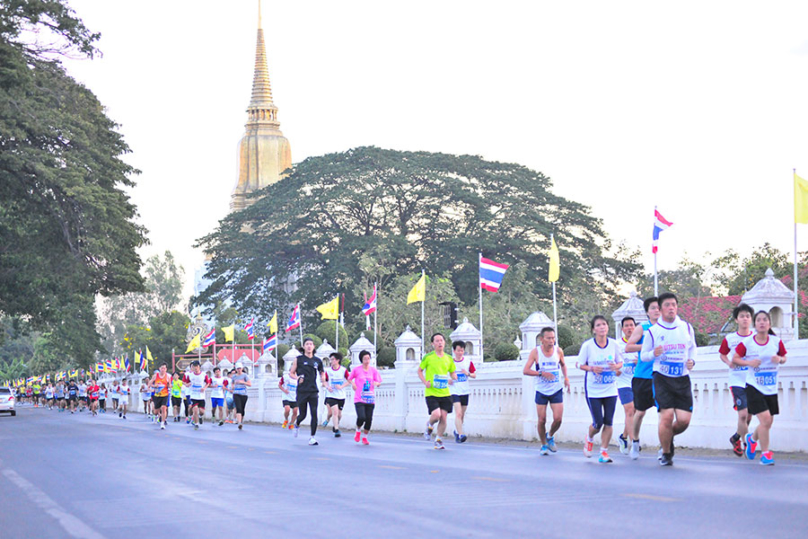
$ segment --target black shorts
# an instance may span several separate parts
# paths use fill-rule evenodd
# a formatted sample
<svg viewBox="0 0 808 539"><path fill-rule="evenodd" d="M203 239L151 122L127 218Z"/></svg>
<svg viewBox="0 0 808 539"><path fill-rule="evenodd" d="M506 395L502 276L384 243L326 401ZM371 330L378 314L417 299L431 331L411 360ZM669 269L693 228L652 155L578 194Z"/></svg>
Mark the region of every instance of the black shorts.
<svg viewBox="0 0 808 539"><path fill-rule="evenodd" d="M68 397L68 400L71 401L77 401L78 399L78 397L76 396L72 396Z"/></svg>
<svg viewBox="0 0 808 539"><path fill-rule="evenodd" d="M772 416L779 414L779 406L777 394L771 395L767 395L762 393L755 387L747 385L745 389L748 402L748 410L750 414L756 415L764 412L769 411Z"/></svg>
<svg viewBox="0 0 808 539"><path fill-rule="evenodd" d="M282 403L284 407L288 406L291 408L298 408L298 405L296 401L284 400L283 399Z"/></svg>
<svg viewBox="0 0 808 539"><path fill-rule="evenodd" d="M328 407L334 406L334 405L338 406L339 410L343 410L345 402L345 399L339 399L328 397L325 400L325 405Z"/></svg>
<svg viewBox="0 0 808 539"><path fill-rule="evenodd" d="M84 396L85 397L79 397L79 398L82 402L87 403L88 401L88 397Z"/></svg>
<svg viewBox="0 0 808 539"><path fill-rule="evenodd" d="M748 405L747 393L745 387L734 387L730 387L733 398L733 409L737 411L747 409Z"/></svg>
<svg viewBox="0 0 808 539"><path fill-rule="evenodd" d="M55 400L60 401L64 401L65 399L65 397L57 397L57 399Z"/></svg>
<svg viewBox="0 0 808 539"><path fill-rule="evenodd" d="M469 395L452 395L451 398L453 403L458 403L462 406L468 406L469 399Z"/></svg>
<svg viewBox="0 0 808 539"><path fill-rule="evenodd" d="M653 387L653 379L640 378L634 377L632 381L633 401L635 410L641 411L645 411L654 406L655 407Z"/></svg>
<svg viewBox="0 0 808 539"><path fill-rule="evenodd" d="M166 396L153 396L152 399L154 403L155 408L159 408L162 407L167 406L168 397Z"/></svg>
<svg viewBox="0 0 808 539"><path fill-rule="evenodd" d="M441 397L431 396L427 396L426 401L427 407L430 414L436 409L440 409L448 413L452 413L453 405L451 396Z"/></svg>
<svg viewBox="0 0 808 539"><path fill-rule="evenodd" d="M691 384L689 376L677 377L669 377L656 372L653 375L653 380L654 398L656 402L658 410L667 409L677 409L692 412L693 408L693 402Z"/></svg>
<svg viewBox="0 0 808 539"><path fill-rule="evenodd" d="M180 407L182 403L182 398L180 397L176 397L172 396L171 398L171 402L172 406L176 407Z"/></svg>
<svg viewBox="0 0 808 539"><path fill-rule="evenodd" d="M205 400L203 399L198 399L200 400L195 399L191 399L191 408L197 407L201 410L205 410Z"/></svg>

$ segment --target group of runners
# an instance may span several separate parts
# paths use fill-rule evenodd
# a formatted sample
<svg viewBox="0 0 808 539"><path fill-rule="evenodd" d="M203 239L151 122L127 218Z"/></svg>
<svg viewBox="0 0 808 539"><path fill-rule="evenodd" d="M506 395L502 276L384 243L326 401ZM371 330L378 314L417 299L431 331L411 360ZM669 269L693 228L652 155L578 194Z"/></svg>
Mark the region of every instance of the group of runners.
<svg viewBox="0 0 808 539"><path fill-rule="evenodd" d="M621 320L621 339L610 339L608 319L598 314L591 321L592 338L581 344L576 367L584 371L584 389L592 420L584 436L583 453L588 459L594 452L595 437L600 436L599 463L611 463L609 450L618 398L625 412L625 427L617 438L620 452L635 460L641 455L640 432L646 412L654 406L658 412L659 465L672 466L675 453L675 437L688 429L694 408L689 372L695 368L697 347L692 326L678 317L678 300L673 293L665 293L643 301L648 321L638 325L631 316ZM774 416L779 413L777 395L778 369L786 360L786 348L772 330L769 314L741 304L733 311L738 330L725 337L718 352L729 369L729 381L738 418L736 432L729 438L734 454L753 460L760 452L762 465L774 465L769 436ZM378 388L383 378L372 364L369 350L359 353L360 364L348 371L339 352L330 353L327 366L314 353L314 340L305 337L300 354L279 379L284 418L282 428L291 430L297 439L302 422L310 416L310 445L317 445L317 428L331 426L334 437L341 437L342 412L351 387L356 415L354 442L368 445ZM169 398L175 422L181 421L180 410L184 404L186 422L196 429L204 422L207 389L211 390L211 419L220 426L234 421L242 430L250 378L240 361L231 372L223 372L217 367L207 374L195 360L187 372L169 375L165 364L139 387L146 417L166 428ZM422 358L417 373L423 385L428 416L423 435L439 450L446 449L442 439L447 431L449 414L454 414L453 436L458 444L467 440L463 425L471 391L469 381L478 375L473 362L465 356L465 342L455 341L449 354L444 336L439 332L430 337L433 350ZM552 326L540 331L537 347L530 352L522 374L534 378L541 456L557 452L554 436L562 426L564 392L570 392L567 365ZM87 408L95 415L106 410L106 399L110 395L114 410L125 420L131 389L125 379L108 387L93 380L61 382L45 387L43 399L31 392L31 403L73 413ZM318 417L320 387L324 388L326 417L320 425ZM758 417L758 427L749 433L752 416ZM547 430L548 405L554 421Z"/></svg>

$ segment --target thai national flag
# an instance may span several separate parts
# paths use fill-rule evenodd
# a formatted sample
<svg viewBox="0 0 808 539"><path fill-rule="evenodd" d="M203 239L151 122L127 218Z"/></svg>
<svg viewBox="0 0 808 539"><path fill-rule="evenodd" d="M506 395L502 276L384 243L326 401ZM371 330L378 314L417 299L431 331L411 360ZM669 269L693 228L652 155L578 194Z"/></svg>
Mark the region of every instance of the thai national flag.
<svg viewBox="0 0 808 539"><path fill-rule="evenodd" d="M668 229L673 223L665 219L658 210L655 209L655 216L653 234L652 252L657 254L658 250L658 244L659 236L661 232Z"/></svg>
<svg viewBox="0 0 808 539"><path fill-rule="evenodd" d="M140 371L143 372L147 370L147 359L142 350L139 352L140 362Z"/></svg>
<svg viewBox="0 0 808 539"><path fill-rule="evenodd" d="M289 321L286 328L286 332L288 332L299 327L300 327L300 320L299 305L296 305Z"/></svg>
<svg viewBox="0 0 808 539"><path fill-rule="evenodd" d="M277 333L264 341L263 346L263 352L267 352L273 350L277 347Z"/></svg>
<svg viewBox="0 0 808 539"><path fill-rule="evenodd" d="M130 367L130 363L128 359L128 356L126 356L124 360L125 371L128 372L129 372Z"/></svg>
<svg viewBox="0 0 808 539"><path fill-rule="evenodd" d="M377 305L377 293L376 286L374 283L373 295L368 299L367 299L363 307L362 306L362 311L365 316L368 316L376 311Z"/></svg>
<svg viewBox="0 0 808 539"><path fill-rule="evenodd" d="M250 322L247 323L245 327L245 332L246 330L248 336L248 340L253 340L255 335L254 334L253 320L251 318Z"/></svg>
<svg viewBox="0 0 808 539"><path fill-rule="evenodd" d="M214 344L215 344L215 327L211 329L211 330L204 338L203 342L202 347L208 347Z"/></svg>
<svg viewBox="0 0 808 539"><path fill-rule="evenodd" d="M509 267L509 265L496 262L486 258L480 257L479 270L479 275L480 287L485 290L493 292L498 292L504 275Z"/></svg>

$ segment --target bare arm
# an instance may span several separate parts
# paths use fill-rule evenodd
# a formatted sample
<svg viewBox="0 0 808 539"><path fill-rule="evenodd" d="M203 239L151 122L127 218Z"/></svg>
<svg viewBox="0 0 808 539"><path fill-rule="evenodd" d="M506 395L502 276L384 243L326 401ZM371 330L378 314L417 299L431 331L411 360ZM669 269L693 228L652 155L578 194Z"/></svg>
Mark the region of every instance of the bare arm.
<svg viewBox="0 0 808 539"><path fill-rule="evenodd" d="M530 353L527 361L523 369L523 374L529 376L539 376L542 374L536 370L532 368L538 359L538 354L537 349L533 349Z"/></svg>
<svg viewBox="0 0 808 539"><path fill-rule="evenodd" d="M426 387L430 387L431 383L426 381L423 369L419 366L417 373L418 373L418 376L421 381L425 386Z"/></svg>
<svg viewBox="0 0 808 539"><path fill-rule="evenodd" d="M627 343L625 350L627 353L632 352L638 352L642 349L642 345L637 344L643 335L643 327L639 325L635 327L635 328L632 334Z"/></svg>

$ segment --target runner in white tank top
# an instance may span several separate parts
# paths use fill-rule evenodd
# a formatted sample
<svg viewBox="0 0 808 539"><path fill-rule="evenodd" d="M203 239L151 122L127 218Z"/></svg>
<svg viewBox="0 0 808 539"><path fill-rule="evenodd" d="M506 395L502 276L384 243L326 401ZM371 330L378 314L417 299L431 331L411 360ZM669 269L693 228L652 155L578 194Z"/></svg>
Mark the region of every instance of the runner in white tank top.
<svg viewBox="0 0 808 539"><path fill-rule="evenodd" d="M469 358L465 357L465 342L457 340L453 342L453 358L455 365L455 371L457 376L457 380L449 379L449 387L452 400L455 418L455 427L454 434L456 443L463 443L468 439L463 430L464 418L469 403L470 389L469 379L477 376L475 367L473 363Z"/></svg>
<svg viewBox="0 0 808 539"><path fill-rule="evenodd" d="M326 381L325 389L326 393L325 404L327 411L327 416L321 425L324 427L328 425L329 421L333 419L333 423L332 430L336 438L341 437L341 433L339 429L339 425L346 398L345 388L349 385L347 378L347 369L341 365L343 356L338 351L331 354L329 359L330 363L329 367L325 369Z"/></svg>
<svg viewBox="0 0 808 539"><path fill-rule="evenodd" d="M732 360L738 345L745 339L755 333L751 330L752 318L755 312L748 304L739 304L733 311L733 316L738 328L736 332L728 335L724 338L719 349L719 357L729 368L729 384L734 403L733 408L737 411L738 417L736 431L729 439L733 449L734 454L739 457L743 456L744 450L743 444L752 416L748 412L748 404L746 392L747 367L734 364Z"/></svg>
<svg viewBox="0 0 808 539"><path fill-rule="evenodd" d="M539 334L540 345L531 351L523 370L524 375L535 377L535 400L538 419L537 430L542 445L539 454L548 455L557 451L554 436L561 426L563 415L563 387L569 392L570 388L563 351L556 345L555 330L551 327L544 327ZM550 428L549 436L546 430L547 412L548 403L552 411L553 421ZM563 383L560 377L563 373Z"/></svg>
<svg viewBox="0 0 808 539"><path fill-rule="evenodd" d="M637 353L626 354L625 350L629 339L633 334L637 322L631 317L624 317L621 322L622 337L616 341L623 356L623 367L617 378L618 396L624 409L625 419L624 431L618 436L619 449L622 454L629 454L629 443L633 443L633 422L635 410L632 383L635 368L639 358Z"/></svg>
<svg viewBox="0 0 808 539"><path fill-rule="evenodd" d="M284 410L284 421L281 427L285 429L288 427L291 430L294 426L296 421L298 412L297 397L297 377L291 376L287 367L282 377L280 378L278 386L282 393L282 403Z"/></svg>

